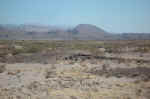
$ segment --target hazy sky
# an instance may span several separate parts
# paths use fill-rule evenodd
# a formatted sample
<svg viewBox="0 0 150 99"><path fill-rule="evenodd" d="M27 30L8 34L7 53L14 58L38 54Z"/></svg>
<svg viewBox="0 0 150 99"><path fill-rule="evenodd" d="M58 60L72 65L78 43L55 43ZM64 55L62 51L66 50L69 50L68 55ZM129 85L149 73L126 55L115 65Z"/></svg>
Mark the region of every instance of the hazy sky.
<svg viewBox="0 0 150 99"><path fill-rule="evenodd" d="M150 34L150 0L0 0L0 24L38 24L53 25L57 25L74 26L78 24L84 23L85 24L93 24L98 26L110 32L149 32Z"/></svg>

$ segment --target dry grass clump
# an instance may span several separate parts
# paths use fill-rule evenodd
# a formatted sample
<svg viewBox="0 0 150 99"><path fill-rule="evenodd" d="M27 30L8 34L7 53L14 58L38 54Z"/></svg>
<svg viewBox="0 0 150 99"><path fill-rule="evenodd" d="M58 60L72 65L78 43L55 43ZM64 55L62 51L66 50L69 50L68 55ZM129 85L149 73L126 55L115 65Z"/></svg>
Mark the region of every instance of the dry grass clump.
<svg viewBox="0 0 150 99"><path fill-rule="evenodd" d="M150 47L146 46L142 47L139 47L135 48L134 52L137 52L146 53L150 52Z"/></svg>
<svg viewBox="0 0 150 99"><path fill-rule="evenodd" d="M134 78L138 78L139 80L139 78L143 81L149 81L150 80L150 76L149 71L150 73L150 68L143 67L129 68L120 68L108 69L103 67L102 69L98 68L94 68L89 71L90 73L102 76L104 76L108 77L113 76L119 78L123 77Z"/></svg>
<svg viewBox="0 0 150 99"><path fill-rule="evenodd" d="M6 67L5 64L0 64L0 73L2 73L6 71Z"/></svg>

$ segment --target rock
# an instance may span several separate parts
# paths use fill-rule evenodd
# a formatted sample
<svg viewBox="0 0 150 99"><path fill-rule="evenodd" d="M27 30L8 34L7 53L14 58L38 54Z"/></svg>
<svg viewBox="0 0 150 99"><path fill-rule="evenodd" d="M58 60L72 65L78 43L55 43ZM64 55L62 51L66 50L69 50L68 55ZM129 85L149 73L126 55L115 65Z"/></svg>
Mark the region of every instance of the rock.
<svg viewBox="0 0 150 99"><path fill-rule="evenodd" d="M14 44L14 48L17 49L23 49L23 46L15 45Z"/></svg>
<svg viewBox="0 0 150 99"><path fill-rule="evenodd" d="M104 48L99 48L100 53L101 52L105 52L107 50Z"/></svg>

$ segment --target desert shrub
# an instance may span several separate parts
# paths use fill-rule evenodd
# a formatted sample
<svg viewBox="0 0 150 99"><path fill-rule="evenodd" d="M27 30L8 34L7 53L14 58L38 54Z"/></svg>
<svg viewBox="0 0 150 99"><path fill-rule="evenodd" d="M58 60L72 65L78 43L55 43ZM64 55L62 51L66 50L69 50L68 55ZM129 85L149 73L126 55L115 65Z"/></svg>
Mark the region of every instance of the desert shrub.
<svg viewBox="0 0 150 99"><path fill-rule="evenodd" d="M35 53L41 51L41 47L39 46L29 46L31 47L27 47L25 50L26 53Z"/></svg>
<svg viewBox="0 0 150 99"><path fill-rule="evenodd" d="M71 99L77 99L77 97L75 96L70 96Z"/></svg>
<svg viewBox="0 0 150 99"><path fill-rule="evenodd" d="M145 53L143 52L147 53L145 52L150 52L150 48L148 47L139 47L135 49L134 52L138 52Z"/></svg>
<svg viewBox="0 0 150 99"><path fill-rule="evenodd" d="M18 54L26 52L23 50L25 49L15 49L11 50L13 55L17 55Z"/></svg>
<svg viewBox="0 0 150 99"><path fill-rule="evenodd" d="M40 45L27 45L29 46L25 46L21 49L13 49L12 51L13 55L24 53L33 53L40 52L43 48L44 50L44 47Z"/></svg>
<svg viewBox="0 0 150 99"><path fill-rule="evenodd" d="M46 69L45 73L45 77L46 79L51 78L55 76L56 76L56 69L55 71L56 67L53 66L53 67Z"/></svg>
<svg viewBox="0 0 150 99"><path fill-rule="evenodd" d="M108 77L113 76L118 78L122 77L135 78L140 79L142 81L148 81L150 80L150 76L149 71L150 73L150 68L144 67L129 68L113 68L115 69L109 68L107 69L108 66L103 66L102 70L101 68L93 68L88 72L94 74L101 76L105 76Z"/></svg>
<svg viewBox="0 0 150 99"><path fill-rule="evenodd" d="M1 64L0 67L0 73L3 73L6 69L5 65L3 64Z"/></svg>

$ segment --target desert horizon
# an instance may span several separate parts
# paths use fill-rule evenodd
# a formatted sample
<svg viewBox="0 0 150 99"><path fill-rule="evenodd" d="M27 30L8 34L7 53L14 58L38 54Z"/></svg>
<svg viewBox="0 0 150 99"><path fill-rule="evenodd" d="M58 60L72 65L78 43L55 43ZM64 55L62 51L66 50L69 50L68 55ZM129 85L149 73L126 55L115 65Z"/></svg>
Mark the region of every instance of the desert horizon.
<svg viewBox="0 0 150 99"><path fill-rule="evenodd" d="M149 21L150 15L149 11L150 9L150 0L0 0L0 99L150 99L150 19Z"/></svg>

